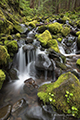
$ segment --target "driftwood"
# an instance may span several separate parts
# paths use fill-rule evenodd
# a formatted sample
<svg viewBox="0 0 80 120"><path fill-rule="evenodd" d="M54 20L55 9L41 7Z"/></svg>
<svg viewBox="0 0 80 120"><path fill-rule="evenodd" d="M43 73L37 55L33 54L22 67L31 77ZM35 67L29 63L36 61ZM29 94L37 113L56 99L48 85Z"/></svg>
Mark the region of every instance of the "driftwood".
<svg viewBox="0 0 80 120"><path fill-rule="evenodd" d="M41 24L36 24L36 27L43 25L51 24L49 23L39 23Z"/></svg>

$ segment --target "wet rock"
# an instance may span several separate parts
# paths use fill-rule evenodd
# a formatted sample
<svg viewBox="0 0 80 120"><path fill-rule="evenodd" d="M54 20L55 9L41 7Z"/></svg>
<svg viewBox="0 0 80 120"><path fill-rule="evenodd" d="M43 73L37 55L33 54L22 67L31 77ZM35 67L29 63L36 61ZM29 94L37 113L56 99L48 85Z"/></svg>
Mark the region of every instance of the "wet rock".
<svg viewBox="0 0 80 120"><path fill-rule="evenodd" d="M53 110L52 106L50 105L45 105L41 107L43 108L43 110L47 113L51 114L55 113Z"/></svg>
<svg viewBox="0 0 80 120"><path fill-rule="evenodd" d="M24 52L28 50L33 50L35 48L34 45L30 44L26 45L24 45L23 48Z"/></svg>
<svg viewBox="0 0 80 120"><path fill-rule="evenodd" d="M29 37L27 37L27 39L25 41L26 44L31 43L33 42L33 38Z"/></svg>
<svg viewBox="0 0 80 120"><path fill-rule="evenodd" d="M49 58L46 54L38 54L38 55L35 62L36 64L35 65L36 69L41 70L46 70L53 71L54 70L53 66L54 67L51 60Z"/></svg>
<svg viewBox="0 0 80 120"><path fill-rule="evenodd" d="M12 108L10 104L0 109L0 120L6 120L9 116L11 112L11 108Z"/></svg>
<svg viewBox="0 0 80 120"><path fill-rule="evenodd" d="M26 94L27 93L29 96L31 94L32 95L37 93L37 90L38 86L35 81L31 78L28 79L24 81L25 84L23 88Z"/></svg>
<svg viewBox="0 0 80 120"><path fill-rule="evenodd" d="M23 107L26 103L25 99L23 98L19 100L12 106L12 113L16 112L17 110Z"/></svg>
<svg viewBox="0 0 80 120"><path fill-rule="evenodd" d="M57 61L56 62L56 66L62 68L60 69L66 70L67 68L68 67L64 64Z"/></svg>
<svg viewBox="0 0 80 120"><path fill-rule="evenodd" d="M17 80L18 79L17 72L15 69L10 69L9 74L9 75L12 81L13 80Z"/></svg>
<svg viewBox="0 0 80 120"><path fill-rule="evenodd" d="M14 25L14 29L15 33L20 32L20 33L24 33L25 34L29 32L29 28L28 28L23 24L19 24L21 25Z"/></svg>

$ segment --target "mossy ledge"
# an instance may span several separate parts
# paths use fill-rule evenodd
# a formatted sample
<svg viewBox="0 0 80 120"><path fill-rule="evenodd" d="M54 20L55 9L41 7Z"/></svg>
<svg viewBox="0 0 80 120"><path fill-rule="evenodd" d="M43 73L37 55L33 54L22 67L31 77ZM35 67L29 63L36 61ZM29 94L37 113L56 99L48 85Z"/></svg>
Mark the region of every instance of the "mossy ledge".
<svg viewBox="0 0 80 120"><path fill-rule="evenodd" d="M45 103L43 104L49 103L54 106L57 108L55 109L62 111L62 112L67 114L67 112L68 114L70 110L71 112L69 113L78 118L80 118L80 83L76 76L70 72L68 72L63 74L58 78L58 80L56 82L48 84L45 84L41 86L40 87L38 90L38 94L37 94L40 99L41 100ZM69 100L68 102L66 96L65 98L66 92L67 90L69 93L73 95L73 96L69 98ZM77 109L77 112L76 112L73 110L72 109L73 107ZM52 96L49 95L51 94Z"/></svg>
<svg viewBox="0 0 80 120"><path fill-rule="evenodd" d="M5 73L0 69L0 90L2 87L2 85L6 77Z"/></svg>

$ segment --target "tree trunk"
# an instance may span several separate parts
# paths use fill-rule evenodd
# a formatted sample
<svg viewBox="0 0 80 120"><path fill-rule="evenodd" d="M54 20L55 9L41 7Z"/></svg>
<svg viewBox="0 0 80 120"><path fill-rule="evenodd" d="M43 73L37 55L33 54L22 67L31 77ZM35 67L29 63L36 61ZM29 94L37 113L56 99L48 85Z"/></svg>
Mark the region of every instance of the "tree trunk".
<svg viewBox="0 0 80 120"><path fill-rule="evenodd" d="M30 8L34 8L34 4L35 0L30 0Z"/></svg>

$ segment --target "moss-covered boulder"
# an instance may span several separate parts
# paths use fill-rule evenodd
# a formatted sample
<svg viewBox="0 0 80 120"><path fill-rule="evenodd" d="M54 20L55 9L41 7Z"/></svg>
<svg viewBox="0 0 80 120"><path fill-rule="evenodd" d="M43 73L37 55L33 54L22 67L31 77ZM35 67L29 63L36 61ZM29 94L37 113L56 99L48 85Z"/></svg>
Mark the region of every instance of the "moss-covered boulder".
<svg viewBox="0 0 80 120"><path fill-rule="evenodd" d="M39 26L37 31L40 33L43 33L47 28L47 26L45 25L41 25L43 26Z"/></svg>
<svg viewBox="0 0 80 120"><path fill-rule="evenodd" d="M52 37L49 31L47 30L45 30L42 34L38 35L36 35L36 36L43 46L46 46L48 42L48 41L52 39Z"/></svg>
<svg viewBox="0 0 80 120"><path fill-rule="evenodd" d="M0 90L2 87L2 85L6 77L5 73L0 69Z"/></svg>
<svg viewBox="0 0 80 120"><path fill-rule="evenodd" d="M6 45L6 46L11 57L15 56L14 55L18 50L18 46L17 41L14 40L12 41L7 44Z"/></svg>
<svg viewBox="0 0 80 120"><path fill-rule="evenodd" d="M34 20L30 22L26 22L25 25L28 25L32 27L33 28L35 28L37 23L38 23L37 20Z"/></svg>
<svg viewBox="0 0 80 120"><path fill-rule="evenodd" d="M50 49L51 47L54 51L59 52L58 43L56 39L52 39L50 40L49 40L47 44Z"/></svg>
<svg viewBox="0 0 80 120"><path fill-rule="evenodd" d="M45 84L41 86L40 87L38 90L38 94L37 94L40 99L41 100L45 103L49 103L56 107L58 111L59 110L62 111L64 113L68 113L74 115L72 116L80 117L80 83L76 76L70 72L68 72L63 74L58 78L58 80L56 82L48 84Z"/></svg>
<svg viewBox="0 0 80 120"><path fill-rule="evenodd" d="M2 66L7 65L7 64L9 61L10 57L6 48L5 47L0 45L0 66Z"/></svg>
<svg viewBox="0 0 80 120"><path fill-rule="evenodd" d="M62 35L62 36L66 37L70 32L70 28L68 27L63 27L61 31Z"/></svg>
<svg viewBox="0 0 80 120"><path fill-rule="evenodd" d="M80 20L77 20L76 23L78 28L80 28Z"/></svg>
<svg viewBox="0 0 80 120"><path fill-rule="evenodd" d="M21 37L20 33L16 33L16 37L19 38Z"/></svg>
<svg viewBox="0 0 80 120"><path fill-rule="evenodd" d="M62 28L62 25L60 23L56 22L55 23L49 24L48 27L50 32L54 34L56 34L60 32L61 32Z"/></svg>

